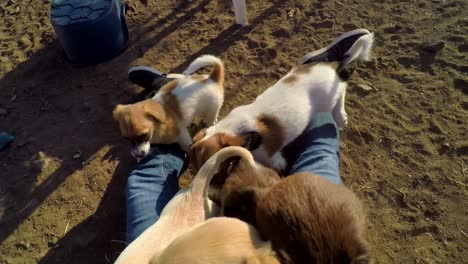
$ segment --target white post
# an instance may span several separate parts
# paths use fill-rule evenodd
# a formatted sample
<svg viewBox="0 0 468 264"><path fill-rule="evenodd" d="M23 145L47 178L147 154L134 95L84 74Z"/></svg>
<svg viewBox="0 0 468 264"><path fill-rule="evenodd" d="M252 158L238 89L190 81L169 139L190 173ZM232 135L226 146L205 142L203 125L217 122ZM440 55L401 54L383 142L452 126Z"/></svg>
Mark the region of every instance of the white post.
<svg viewBox="0 0 468 264"><path fill-rule="evenodd" d="M247 11L246 0L233 0L234 9L235 11L236 23L241 25L243 26L248 25L247 16Z"/></svg>

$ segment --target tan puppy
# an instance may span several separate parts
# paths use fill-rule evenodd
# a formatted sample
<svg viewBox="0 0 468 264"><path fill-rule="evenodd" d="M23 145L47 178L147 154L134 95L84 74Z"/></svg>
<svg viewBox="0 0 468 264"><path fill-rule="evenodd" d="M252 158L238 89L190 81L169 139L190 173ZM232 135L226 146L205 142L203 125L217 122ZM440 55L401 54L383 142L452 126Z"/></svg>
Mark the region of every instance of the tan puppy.
<svg viewBox="0 0 468 264"><path fill-rule="evenodd" d="M238 147L232 147L223 149L207 161L196 175L189 188L180 190L170 201L164 208L158 221L145 231L124 250L116 261L117 264L148 263L153 255L161 252L176 238L194 226L202 222L211 217L218 215L218 207L209 200L207 195L209 184L214 174L218 171L219 167L225 160L234 156L239 156L255 164L248 150Z"/></svg>
<svg viewBox="0 0 468 264"><path fill-rule="evenodd" d="M205 55L198 58L189 65L183 76L170 82L160 89L153 98L135 104L125 105L117 105L113 111L113 115L119 126L122 136L130 140L132 147L131 152L134 157L141 158L149 153L151 143L164 144L177 143L187 152L192 142L187 127L193 122L194 118L199 117L208 125L216 124L218 114L223 102L224 66L220 59L210 55ZM215 66L209 75L189 75L206 66Z"/></svg>
<svg viewBox="0 0 468 264"><path fill-rule="evenodd" d="M336 185L319 176L308 173L293 174L281 180L271 171L259 169L259 165L249 167L250 162L243 162L236 168L232 168L224 186L221 190L219 196L222 200L222 216L236 217L256 226L263 239L271 241L273 248L277 253L281 263L285 264L318 263L370 263L369 249L366 237L366 217L359 199L347 188L342 185ZM257 180L251 177L256 174Z"/></svg>
<svg viewBox="0 0 468 264"><path fill-rule="evenodd" d="M149 263L154 264L245 264L280 264L271 248L271 244L260 239L258 232L254 227L240 220L234 218L216 217L208 220L194 227L177 238L160 254L156 254Z"/></svg>

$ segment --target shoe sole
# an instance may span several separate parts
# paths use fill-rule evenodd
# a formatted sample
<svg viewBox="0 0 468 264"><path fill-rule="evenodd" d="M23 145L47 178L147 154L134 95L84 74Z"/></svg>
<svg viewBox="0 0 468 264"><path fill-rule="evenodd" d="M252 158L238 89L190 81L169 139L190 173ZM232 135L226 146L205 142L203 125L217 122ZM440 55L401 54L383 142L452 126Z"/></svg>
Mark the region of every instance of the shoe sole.
<svg viewBox="0 0 468 264"><path fill-rule="evenodd" d="M370 34L371 32L366 29L354 29L356 30L349 31L345 33L344 33L334 40L332 43L325 47L315 51L308 53L301 58L299 62L300 65L307 61L311 58L318 55L323 53L327 50L329 49L336 44L344 39L353 35L360 34Z"/></svg>
<svg viewBox="0 0 468 264"><path fill-rule="evenodd" d="M142 70L151 72L158 75L162 75L164 74L160 72L151 67L145 66L133 66L135 67L131 67L128 71L128 75L129 74L133 72Z"/></svg>

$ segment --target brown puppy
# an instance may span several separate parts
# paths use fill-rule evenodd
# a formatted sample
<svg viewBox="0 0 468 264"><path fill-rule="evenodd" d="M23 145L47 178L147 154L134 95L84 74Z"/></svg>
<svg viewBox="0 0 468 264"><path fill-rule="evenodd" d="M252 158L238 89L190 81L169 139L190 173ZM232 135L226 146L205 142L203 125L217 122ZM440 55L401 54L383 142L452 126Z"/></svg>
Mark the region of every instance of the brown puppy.
<svg viewBox="0 0 468 264"><path fill-rule="evenodd" d="M256 210L256 219L257 227L264 238L271 240L274 250L279 253L282 263L293 263L297 264L306 263L371 263L368 244L366 238L366 219L361 202L350 190L342 185L336 185L317 175L306 173L292 174L271 188L268 192L259 193Z"/></svg>
<svg viewBox="0 0 468 264"><path fill-rule="evenodd" d="M370 263L369 250L366 239L366 218L360 200L347 188L341 185L336 185L319 176L308 173L293 174L280 181L277 175L269 173L261 173L257 166L252 169L247 162L243 162L235 169L231 169L230 174L220 192L222 214L231 217L236 217L256 226L263 239L270 240L282 263Z"/></svg>
<svg viewBox="0 0 468 264"><path fill-rule="evenodd" d="M256 225L255 216L255 205L257 201L256 199L259 195L258 193L266 191L272 186L281 181L281 179L277 172L272 169L262 166L258 162L254 168L247 159L241 159L233 162L228 169L223 172L224 177L227 177L218 194L216 200L220 206L221 210L221 215L225 216L238 218L253 225ZM220 166L226 166L224 163Z"/></svg>

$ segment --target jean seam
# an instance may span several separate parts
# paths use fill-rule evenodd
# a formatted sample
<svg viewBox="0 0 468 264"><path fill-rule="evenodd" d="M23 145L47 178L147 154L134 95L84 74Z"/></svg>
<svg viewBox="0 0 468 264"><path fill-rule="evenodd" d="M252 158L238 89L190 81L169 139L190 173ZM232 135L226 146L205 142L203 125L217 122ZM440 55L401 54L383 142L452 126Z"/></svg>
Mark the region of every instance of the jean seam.
<svg viewBox="0 0 468 264"><path fill-rule="evenodd" d="M165 180L167 180L167 177L165 169L164 171L165 165L164 166L165 155L167 154L163 154L161 153L162 158L161 159L162 166L161 167L161 171Z"/></svg>

